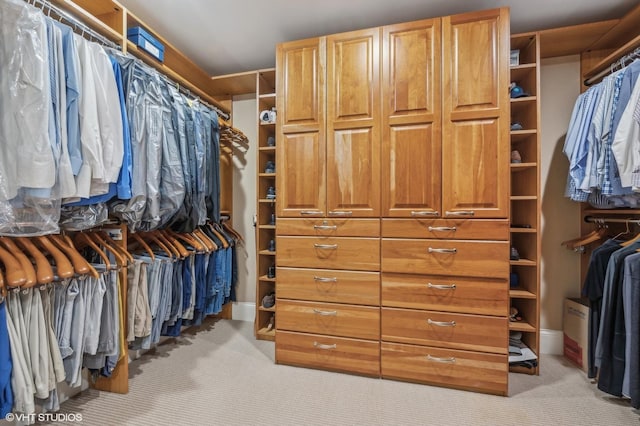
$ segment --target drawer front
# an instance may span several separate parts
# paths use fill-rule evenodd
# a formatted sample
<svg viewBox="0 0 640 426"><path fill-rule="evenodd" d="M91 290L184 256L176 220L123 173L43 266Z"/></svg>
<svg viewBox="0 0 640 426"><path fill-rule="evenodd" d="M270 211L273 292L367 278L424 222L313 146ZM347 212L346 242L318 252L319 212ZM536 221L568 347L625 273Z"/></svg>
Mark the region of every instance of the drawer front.
<svg viewBox="0 0 640 426"><path fill-rule="evenodd" d="M376 238L356 238L334 237L323 238L311 237L278 236L276 240L277 250L276 262L279 267L300 267L330 269L380 271L380 240Z"/></svg>
<svg viewBox="0 0 640 426"><path fill-rule="evenodd" d="M507 316L509 307L509 285L506 279L490 278L477 278L383 273L381 296L383 306L416 309L499 316ZM280 277L277 284L280 285Z"/></svg>
<svg viewBox="0 0 640 426"><path fill-rule="evenodd" d="M295 333L278 330L276 333L275 348L276 363L360 374L380 377L380 346L378 342L301 333Z"/></svg>
<svg viewBox="0 0 640 426"><path fill-rule="evenodd" d="M509 243L505 241L434 240L402 239L386 239L382 239L382 271L389 272L454 276L492 277L508 279L509 271Z"/></svg>
<svg viewBox="0 0 640 426"><path fill-rule="evenodd" d="M507 355L490 354L410 345L397 344L382 342L381 347L381 371L383 378L397 379L429 384L445 386L506 396L508 392L508 359Z"/></svg>
<svg viewBox="0 0 640 426"><path fill-rule="evenodd" d="M277 329L282 330L304 332L346 337L379 340L380 336L380 310L376 307L371 307L312 302L305 302L285 300L278 300L276 305L277 321Z"/></svg>
<svg viewBox="0 0 640 426"><path fill-rule="evenodd" d="M394 238L419 238L442 239L490 240L509 240L509 222L505 220L463 219L423 219L416 218L412 219L382 219L382 236Z"/></svg>
<svg viewBox="0 0 640 426"><path fill-rule="evenodd" d="M392 308L382 308L381 340L386 341L460 349L495 353L508 354L508 317L493 317L474 315L456 314L433 311L423 311Z"/></svg>
<svg viewBox="0 0 640 426"><path fill-rule="evenodd" d="M380 305L380 274L376 272L362 272L314 269L279 268L277 270L277 281L276 294L279 299L289 299L344 303L363 305Z"/></svg>
<svg viewBox="0 0 640 426"><path fill-rule="evenodd" d="M276 235L303 236L361 237L380 237L380 219L326 219L310 218L306 219L284 218L277 218Z"/></svg>

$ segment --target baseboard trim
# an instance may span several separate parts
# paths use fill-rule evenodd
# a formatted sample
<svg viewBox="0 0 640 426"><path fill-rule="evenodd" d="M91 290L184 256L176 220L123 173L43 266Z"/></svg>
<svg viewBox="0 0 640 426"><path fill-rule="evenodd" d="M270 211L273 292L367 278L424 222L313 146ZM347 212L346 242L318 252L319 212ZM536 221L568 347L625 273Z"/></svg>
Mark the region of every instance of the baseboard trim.
<svg viewBox="0 0 640 426"><path fill-rule="evenodd" d="M540 332L540 351L542 354L557 355L563 355L563 333L561 330L541 329Z"/></svg>
<svg viewBox="0 0 640 426"><path fill-rule="evenodd" d="M232 307L232 320L239 320L243 321L254 322L255 318L255 313L256 307L255 303L251 302L233 302Z"/></svg>

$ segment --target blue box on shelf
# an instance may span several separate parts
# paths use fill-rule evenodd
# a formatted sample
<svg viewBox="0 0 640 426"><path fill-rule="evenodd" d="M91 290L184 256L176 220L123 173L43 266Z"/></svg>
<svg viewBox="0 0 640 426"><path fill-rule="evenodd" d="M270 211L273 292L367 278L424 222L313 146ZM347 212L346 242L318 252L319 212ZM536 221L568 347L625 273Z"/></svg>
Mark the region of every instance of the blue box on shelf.
<svg viewBox="0 0 640 426"><path fill-rule="evenodd" d="M127 38L137 45L139 47L161 62L164 60L164 45L156 39L143 28L138 26L127 29Z"/></svg>

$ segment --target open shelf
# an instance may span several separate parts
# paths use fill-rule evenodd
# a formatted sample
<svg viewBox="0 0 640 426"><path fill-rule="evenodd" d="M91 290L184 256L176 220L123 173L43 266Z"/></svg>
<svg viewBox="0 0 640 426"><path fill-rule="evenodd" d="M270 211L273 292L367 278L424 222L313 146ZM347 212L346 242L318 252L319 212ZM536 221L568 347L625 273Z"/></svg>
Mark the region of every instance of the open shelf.
<svg viewBox="0 0 640 426"><path fill-rule="evenodd" d="M258 225L259 229L267 229L274 230L276 229L275 225Z"/></svg>
<svg viewBox="0 0 640 426"><path fill-rule="evenodd" d="M262 250L261 249L258 253L261 255L275 256L276 255L276 251Z"/></svg>
<svg viewBox="0 0 640 426"><path fill-rule="evenodd" d="M527 169L531 169L537 167L537 163L529 162L525 163L511 163L511 168L512 172L517 172L522 171Z"/></svg>
<svg viewBox="0 0 640 426"><path fill-rule="evenodd" d="M259 277L259 280L265 282L271 282L275 283L276 281L276 279L274 278L270 278L266 275L263 275Z"/></svg>
<svg viewBox="0 0 640 426"><path fill-rule="evenodd" d="M533 103L537 101L537 97L535 96L527 96L529 97L511 98L510 100L512 104L529 103Z"/></svg>
<svg viewBox="0 0 640 426"><path fill-rule="evenodd" d="M537 200L538 197L536 196L512 196L509 198L513 201L522 201L533 200Z"/></svg>
<svg viewBox="0 0 640 426"><path fill-rule="evenodd" d="M274 199L259 199L259 202L262 203L274 203L277 201Z"/></svg>
<svg viewBox="0 0 640 426"><path fill-rule="evenodd" d="M260 306L257 308L261 311L268 312L276 312L275 305L273 307L269 308L267 308Z"/></svg>
<svg viewBox="0 0 640 426"><path fill-rule="evenodd" d="M527 259L521 259L519 260L510 260L510 265L519 266L537 266L537 262Z"/></svg>
<svg viewBox="0 0 640 426"><path fill-rule="evenodd" d="M269 330L265 327L260 329L256 333L258 338L262 338L264 340L275 340L275 330L273 329Z"/></svg>
<svg viewBox="0 0 640 426"><path fill-rule="evenodd" d="M530 292L526 290L515 288L517 289L510 289L509 294L511 298L530 299L536 299L537 296L533 293Z"/></svg>
<svg viewBox="0 0 640 426"><path fill-rule="evenodd" d="M520 321L516 322L509 322L509 330L512 331L530 332L533 333L537 332L536 328L531 325L525 321Z"/></svg>
<svg viewBox="0 0 640 426"><path fill-rule="evenodd" d="M513 228L514 227L510 228L510 230L511 233L528 233L535 234L537 233L537 229L533 228Z"/></svg>
<svg viewBox="0 0 640 426"><path fill-rule="evenodd" d="M259 151L263 151L268 152L277 150L275 146L265 146L263 147L259 147Z"/></svg>

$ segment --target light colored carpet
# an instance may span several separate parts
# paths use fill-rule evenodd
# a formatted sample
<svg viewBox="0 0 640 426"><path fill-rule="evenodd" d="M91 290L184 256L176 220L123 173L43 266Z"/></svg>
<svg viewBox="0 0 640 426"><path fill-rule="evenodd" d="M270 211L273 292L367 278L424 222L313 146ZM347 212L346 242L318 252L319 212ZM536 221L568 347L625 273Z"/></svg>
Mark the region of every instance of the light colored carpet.
<svg viewBox="0 0 640 426"><path fill-rule="evenodd" d="M200 330L165 344L131 364L130 392L127 396L89 390L63 404L62 411L68 413L82 413L84 425L399 425L515 425L581 425L639 425L640 416L627 402L599 392L586 376L561 357L547 356L542 359L541 376L510 374L510 397L502 397L401 382L278 365L274 364L274 343L254 340L251 323L227 320L208 323Z"/></svg>

